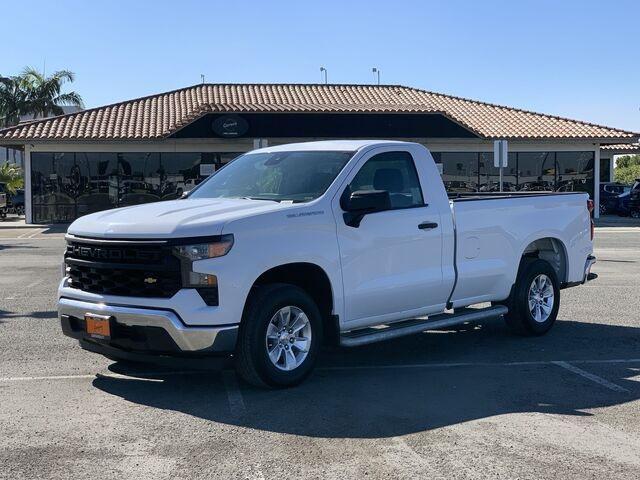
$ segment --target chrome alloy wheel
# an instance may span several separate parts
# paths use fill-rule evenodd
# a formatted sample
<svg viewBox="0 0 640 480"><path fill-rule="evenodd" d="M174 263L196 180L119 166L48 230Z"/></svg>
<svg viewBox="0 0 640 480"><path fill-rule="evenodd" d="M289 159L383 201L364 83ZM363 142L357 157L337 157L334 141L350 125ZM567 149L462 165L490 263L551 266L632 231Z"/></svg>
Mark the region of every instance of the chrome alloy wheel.
<svg viewBox="0 0 640 480"><path fill-rule="evenodd" d="M549 318L553 309L555 296L552 282L548 276L544 274L540 274L534 278L529 288L528 299L529 309L533 318L536 322L543 323Z"/></svg>
<svg viewBox="0 0 640 480"><path fill-rule="evenodd" d="M293 370L303 363L307 356L310 348L312 335L311 324L308 317L300 308L293 306L286 306L277 311L270 320L266 333L266 347L269 358L273 365L284 372Z"/></svg>

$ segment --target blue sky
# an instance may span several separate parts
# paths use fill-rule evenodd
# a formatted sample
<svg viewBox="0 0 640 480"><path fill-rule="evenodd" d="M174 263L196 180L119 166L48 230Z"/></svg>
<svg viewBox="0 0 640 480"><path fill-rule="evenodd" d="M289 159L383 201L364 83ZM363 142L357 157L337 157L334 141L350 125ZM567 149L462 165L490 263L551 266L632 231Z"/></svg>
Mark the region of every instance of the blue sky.
<svg viewBox="0 0 640 480"><path fill-rule="evenodd" d="M16 1L3 3L0 42L0 75L16 74L27 64L50 71L67 68L78 75L73 88L82 94L88 106L96 106L200 83L202 73L208 82L320 82L320 65L327 67L330 83L372 83L372 66L382 70L382 83L405 85L640 131L639 1L538 0L532 1L347 1L232 1L140 1L32 1L27 3Z"/></svg>

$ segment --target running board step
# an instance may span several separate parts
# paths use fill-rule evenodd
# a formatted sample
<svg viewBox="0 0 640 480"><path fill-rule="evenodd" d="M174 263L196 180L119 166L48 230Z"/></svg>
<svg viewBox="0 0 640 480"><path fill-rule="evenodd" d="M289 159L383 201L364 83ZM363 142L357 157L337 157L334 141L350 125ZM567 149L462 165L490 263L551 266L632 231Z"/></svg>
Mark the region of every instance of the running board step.
<svg viewBox="0 0 640 480"><path fill-rule="evenodd" d="M400 322L396 322L382 328L365 328L343 333L340 336L340 345L346 347L354 347L392 339L429 330L447 327L461 324L466 322L483 320L503 315L508 312L508 307L501 305L497 305L480 309L465 308L450 314L440 314L423 319L413 319Z"/></svg>

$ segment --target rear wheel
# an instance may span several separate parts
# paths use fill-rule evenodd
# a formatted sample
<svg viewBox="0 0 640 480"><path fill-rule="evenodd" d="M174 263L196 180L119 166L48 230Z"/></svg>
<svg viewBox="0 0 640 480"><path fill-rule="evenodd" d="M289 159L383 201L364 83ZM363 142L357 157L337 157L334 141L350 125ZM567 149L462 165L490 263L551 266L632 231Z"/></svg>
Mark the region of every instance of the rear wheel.
<svg viewBox="0 0 640 480"><path fill-rule="evenodd" d="M241 324L238 340L236 366L238 372L243 379L256 386L281 387L293 386L303 381L313 371L319 346L322 340L322 320L318 307L310 296L303 290L296 286L285 284L272 284L256 287L251 294Z"/></svg>
<svg viewBox="0 0 640 480"><path fill-rule="evenodd" d="M525 258L520 265L518 277L511 296L507 303L510 311L504 316L508 326L517 333L525 335L542 335L551 329L556 320L559 308L560 296L559 282L555 271L549 263L541 259Z"/></svg>

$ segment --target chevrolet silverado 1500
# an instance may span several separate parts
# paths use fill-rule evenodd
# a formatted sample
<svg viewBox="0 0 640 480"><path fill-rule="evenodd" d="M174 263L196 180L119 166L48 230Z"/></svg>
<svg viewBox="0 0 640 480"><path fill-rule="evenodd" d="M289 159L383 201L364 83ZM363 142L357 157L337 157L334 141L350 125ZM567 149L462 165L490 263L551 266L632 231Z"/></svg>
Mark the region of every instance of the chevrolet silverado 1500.
<svg viewBox="0 0 640 480"><path fill-rule="evenodd" d="M390 141L325 141L279 146L252 151L233 160L181 199L104 211L79 218L68 228L63 278L59 287L59 313L64 333L79 340L82 347L115 359L231 355L241 376L251 383L276 387L297 384L312 371L322 340L355 346L467 322L503 316L510 328L524 335L546 334L557 318L561 289L591 280L593 230L587 193L459 194L449 198L430 152L419 144Z"/></svg>

